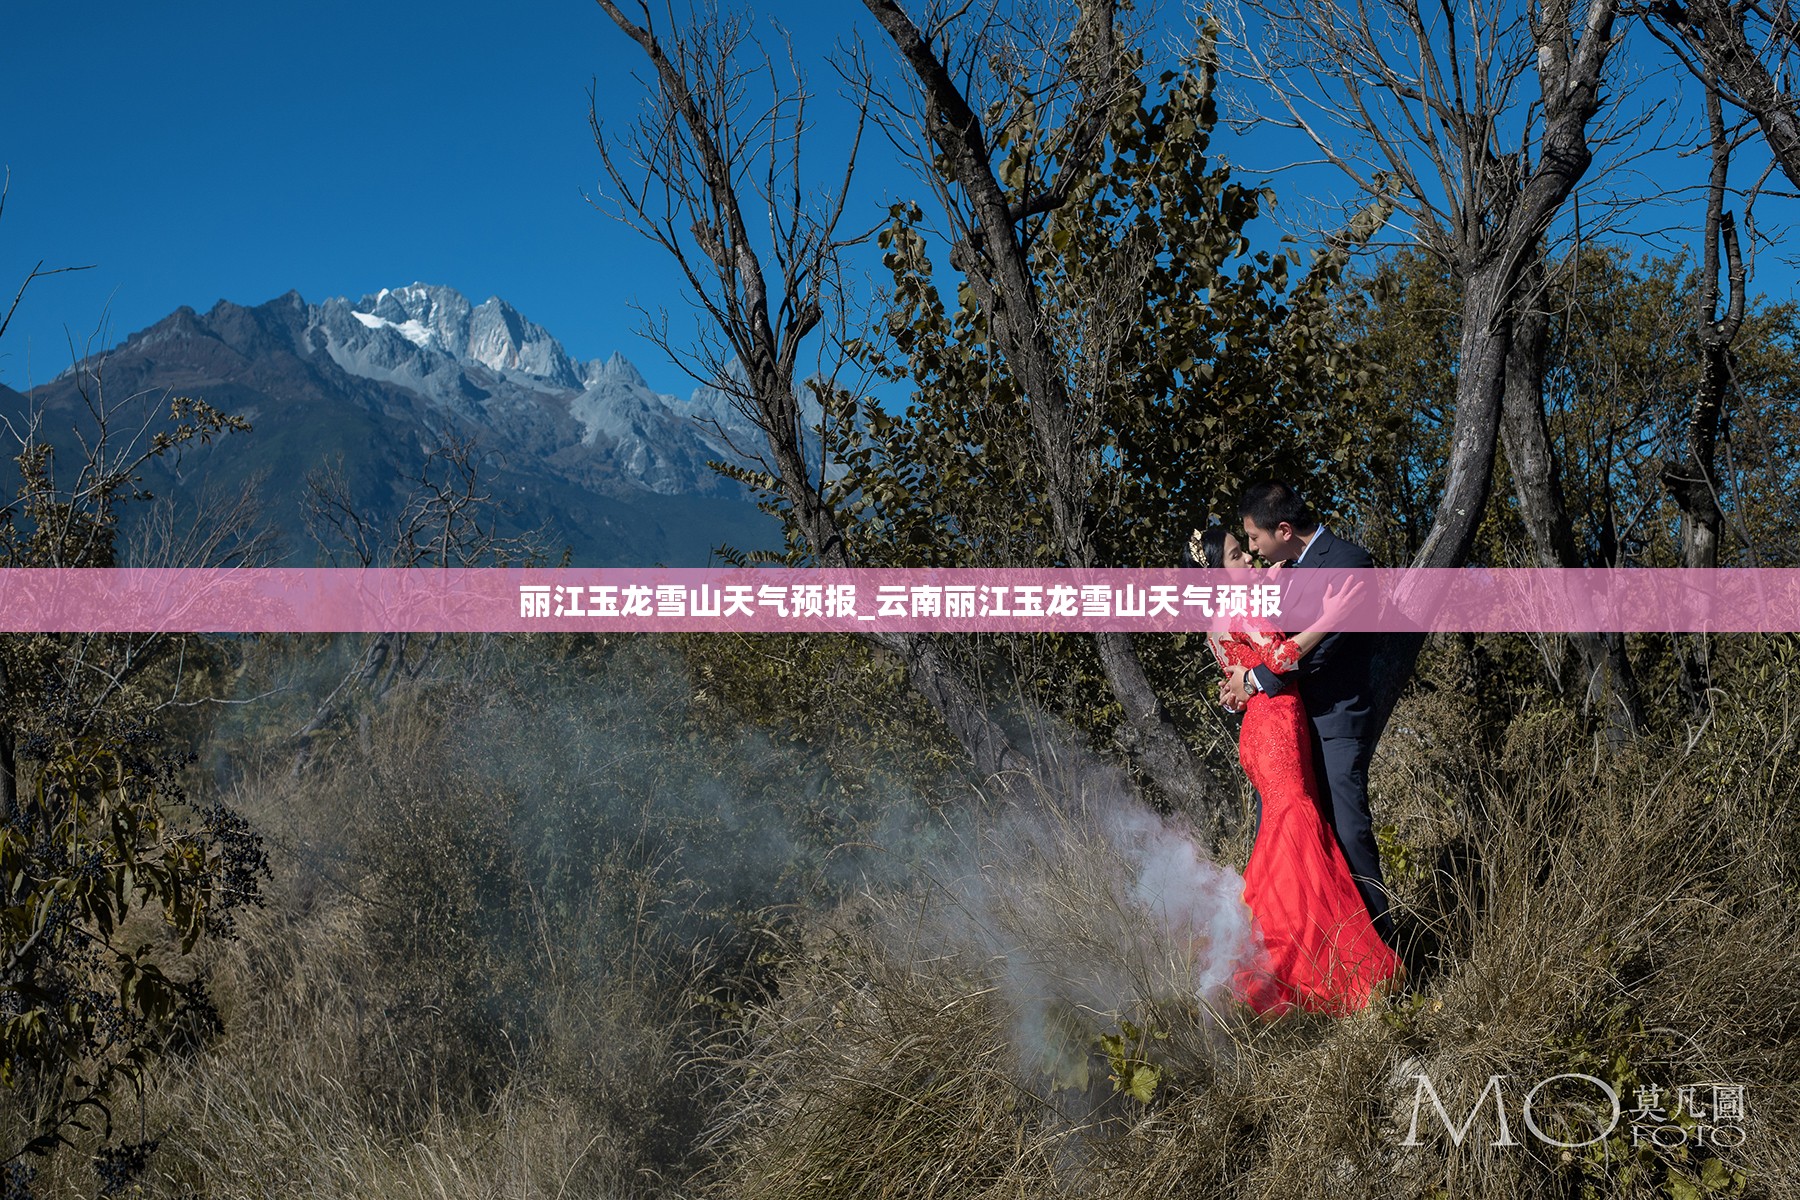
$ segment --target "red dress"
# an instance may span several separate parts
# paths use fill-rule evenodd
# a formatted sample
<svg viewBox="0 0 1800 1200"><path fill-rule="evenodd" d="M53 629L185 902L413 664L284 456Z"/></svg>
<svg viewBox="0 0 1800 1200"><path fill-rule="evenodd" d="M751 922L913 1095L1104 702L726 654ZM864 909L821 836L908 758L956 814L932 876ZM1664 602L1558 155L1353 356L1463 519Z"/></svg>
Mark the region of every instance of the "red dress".
<svg viewBox="0 0 1800 1200"><path fill-rule="evenodd" d="M1260 1014L1275 1015L1294 1007L1341 1014L1365 1008L1375 987L1395 974L1399 960L1376 932L1321 803L1314 772L1310 726L1296 688L1273 695L1257 694L1249 698L1240 732L1240 761L1261 797L1263 815L1245 873L1245 900L1262 939L1258 960L1235 975L1234 992ZM1281 674L1292 669L1300 657L1296 645L1271 627L1264 631L1237 632L1215 640L1215 647L1232 666L1267 666Z"/></svg>

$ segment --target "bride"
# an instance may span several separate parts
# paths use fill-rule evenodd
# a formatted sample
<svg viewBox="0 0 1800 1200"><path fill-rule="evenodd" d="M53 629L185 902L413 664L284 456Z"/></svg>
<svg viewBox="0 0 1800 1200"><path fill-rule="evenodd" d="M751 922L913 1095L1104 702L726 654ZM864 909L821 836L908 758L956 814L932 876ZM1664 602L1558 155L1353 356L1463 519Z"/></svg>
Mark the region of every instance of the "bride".
<svg viewBox="0 0 1800 1200"><path fill-rule="evenodd" d="M1255 964L1236 973L1233 991L1260 1014L1275 1015L1295 1008L1341 1014L1363 1009L1376 991L1394 987L1400 980L1399 960L1377 933L1330 824L1321 811L1307 718L1297 689L1287 688L1273 695L1258 693L1247 699L1239 740L1240 761L1262 801L1261 821L1246 869L1244 897L1263 946ZM1326 636L1324 628L1286 636L1266 620L1252 620L1250 629L1207 637L1222 667L1264 665L1284 675ZM1237 538L1219 525L1192 536L1185 561L1212 568L1248 568L1254 565ZM1327 594L1325 624L1349 602L1350 594Z"/></svg>

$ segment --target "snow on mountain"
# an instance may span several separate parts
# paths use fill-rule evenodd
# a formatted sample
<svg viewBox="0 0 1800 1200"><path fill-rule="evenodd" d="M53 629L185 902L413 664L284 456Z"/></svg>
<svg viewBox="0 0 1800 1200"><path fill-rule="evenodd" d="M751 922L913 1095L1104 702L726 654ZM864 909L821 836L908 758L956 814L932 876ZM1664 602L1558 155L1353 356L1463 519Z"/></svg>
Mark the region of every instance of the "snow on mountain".
<svg viewBox="0 0 1800 1200"><path fill-rule="evenodd" d="M204 316L185 307L108 353L147 356L147 371L178 362L191 387L241 374L299 369L306 361L322 362L375 387L352 389L365 410L384 417L407 413L427 442L454 428L516 463L537 462L549 471L609 492L647 491L665 496L739 497L744 489L705 465L714 459L746 465L767 447L765 437L743 408L745 378L740 368L714 386L699 386L686 398L656 392L623 354L576 364L552 335L496 296L476 306L454 288L417 283L350 300L341 296L310 305L294 292L252 309L223 301ZM807 394L802 407L808 423L818 421L818 404ZM816 460L816 436L807 435L808 457Z"/></svg>
<svg viewBox="0 0 1800 1200"><path fill-rule="evenodd" d="M416 283L349 301L332 298L311 311L308 335L347 373L409 388L444 410L497 432L500 444L525 445L571 469L610 474L660 494L736 494L740 488L705 466L710 459L745 463L764 444L760 430L732 401L733 388L744 383L741 371L718 387L699 387L687 400L653 391L637 368L621 355L577 365L551 335L497 296L475 307L453 288Z"/></svg>
<svg viewBox="0 0 1800 1200"><path fill-rule="evenodd" d="M398 323L394 323L372 314L354 310L351 315L365 327L373 329L391 328L418 347L425 348L431 347L435 334L416 320L411 319Z"/></svg>
<svg viewBox="0 0 1800 1200"><path fill-rule="evenodd" d="M384 512L427 453L454 438L471 438L513 530L542 526L546 537L585 563L699 565L722 542L749 549L779 546L779 530L737 483L708 468L708 460L742 460L711 425L712 413L743 427L707 388L686 399L657 393L623 355L576 365L550 334L497 297L475 306L454 289L416 284L352 300L340 297L310 305L294 291L253 308L222 300L204 314L185 306L24 397L0 387L0 401L35 405L77 454L94 409L86 389L104 374L108 394L154 405L170 394L198 396L252 422L255 432L176 465L182 471L201 471L227 488L253 486L299 562L312 554L311 533L302 518L307 474L323 464L341 463L356 503L364 512ZM758 438L731 439L753 454ZM159 481L159 493L183 482Z"/></svg>
<svg viewBox="0 0 1800 1200"><path fill-rule="evenodd" d="M478 364L498 373L516 373L561 387L580 388L583 379L558 342L540 326L530 322L499 297L492 297L475 308L456 290L446 287L416 283L400 289L387 289L363 298L352 308L367 325L371 317L390 326L422 349L439 350L458 360Z"/></svg>

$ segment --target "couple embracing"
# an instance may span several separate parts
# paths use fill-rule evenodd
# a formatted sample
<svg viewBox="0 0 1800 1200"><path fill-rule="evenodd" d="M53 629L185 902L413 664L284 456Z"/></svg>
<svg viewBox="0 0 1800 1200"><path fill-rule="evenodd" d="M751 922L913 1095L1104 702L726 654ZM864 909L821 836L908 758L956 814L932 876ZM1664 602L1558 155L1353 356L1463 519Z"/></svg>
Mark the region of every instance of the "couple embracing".
<svg viewBox="0 0 1800 1200"><path fill-rule="evenodd" d="M1234 992L1259 1013L1274 1015L1296 1008L1341 1014L1364 1008L1375 994L1391 991L1401 980L1367 796L1367 776L1375 735L1370 691L1371 635L1310 630L1288 635L1266 620L1241 631L1208 637L1224 673L1219 701L1242 716L1239 758L1260 800L1254 846L1245 871L1245 897L1263 946L1254 964L1236 974ZM1251 568L1251 552L1282 568L1372 568L1368 551L1327 531L1292 487L1271 480L1250 486L1239 505L1244 540L1219 524L1194 533L1183 556L1185 565L1215 568ZM1326 613L1340 610L1348 595L1327 594Z"/></svg>

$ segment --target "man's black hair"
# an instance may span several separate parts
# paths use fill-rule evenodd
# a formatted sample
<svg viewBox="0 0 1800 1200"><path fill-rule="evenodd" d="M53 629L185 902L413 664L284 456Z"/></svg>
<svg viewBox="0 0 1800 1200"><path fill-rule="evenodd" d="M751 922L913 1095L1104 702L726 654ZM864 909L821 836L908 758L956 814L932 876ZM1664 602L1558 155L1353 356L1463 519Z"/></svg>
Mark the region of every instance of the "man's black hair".
<svg viewBox="0 0 1800 1200"><path fill-rule="evenodd" d="M1285 520L1299 535L1309 535L1318 527L1318 520L1312 509L1291 486L1281 481L1265 480L1250 485L1245 491L1239 505L1239 517L1250 519L1263 530L1273 530Z"/></svg>

